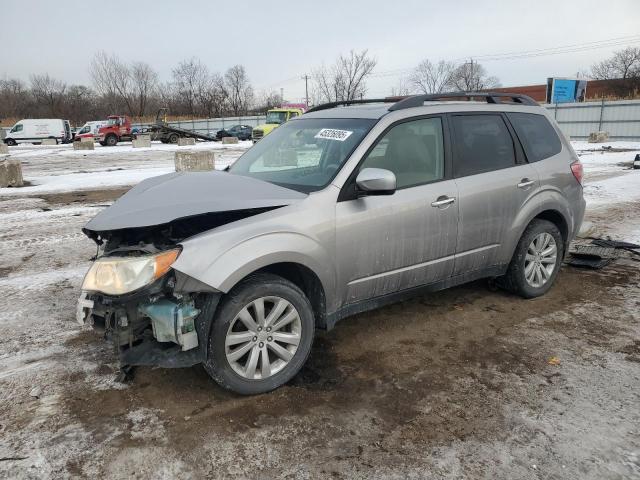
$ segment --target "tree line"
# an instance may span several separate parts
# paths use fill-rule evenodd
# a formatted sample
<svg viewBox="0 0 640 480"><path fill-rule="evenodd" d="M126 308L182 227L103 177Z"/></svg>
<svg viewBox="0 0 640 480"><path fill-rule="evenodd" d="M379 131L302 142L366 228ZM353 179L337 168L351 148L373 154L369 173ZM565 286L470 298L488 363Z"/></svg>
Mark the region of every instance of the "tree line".
<svg viewBox="0 0 640 480"><path fill-rule="evenodd" d="M245 69L242 65L231 66L225 73L212 72L197 58L182 60L172 71L171 80L163 83L151 65L141 61L125 62L116 56L102 51L95 54L90 63L89 71L92 82L91 86L68 84L45 74L31 75L28 84L20 79L11 78L0 81L0 118L41 118L45 117L69 119L74 123L103 118L110 114L126 114L137 119L150 117L162 106L168 106L172 116L204 117L235 116L250 114L256 109L269 109L276 101L273 94L264 98L256 98Z"/></svg>
<svg viewBox="0 0 640 480"><path fill-rule="evenodd" d="M137 119L148 118L162 106L169 107L171 115L179 117L207 117L236 116L263 112L282 103L280 95L272 91L256 94L244 67L240 65L232 66L223 73L213 72L197 58L182 60L172 71L171 79L163 83L151 65L141 61L125 62L115 55L103 51L95 54L89 67L92 86L68 84L45 74L31 75L29 83L11 78L0 81L0 119L39 118L48 117L69 119L76 124L88 120L104 118L109 114L125 113ZM484 66L472 59L462 63L425 59L400 79L399 84L390 89L389 94L394 96L418 93L433 94L451 92L487 90L501 86L498 78L489 74ZM367 95L367 81L373 76L378 61L366 50L352 51L345 55L340 55L334 63L316 68L311 76L310 102L314 104L336 101L346 101L363 98ZM593 65L585 76L600 80L612 80L612 94L624 97L637 95L640 88L640 48L630 47L616 52L611 57Z"/></svg>

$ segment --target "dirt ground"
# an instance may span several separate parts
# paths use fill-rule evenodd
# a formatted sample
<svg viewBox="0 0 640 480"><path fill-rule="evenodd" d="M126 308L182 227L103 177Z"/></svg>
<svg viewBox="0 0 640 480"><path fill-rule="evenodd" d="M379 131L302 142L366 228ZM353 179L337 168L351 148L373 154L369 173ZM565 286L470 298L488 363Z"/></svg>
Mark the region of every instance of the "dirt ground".
<svg viewBox="0 0 640 480"><path fill-rule="evenodd" d="M75 305L81 280L96 247L79 232L83 224L126 189L114 189L0 199L0 293L0 478L339 478L640 479L640 263L628 255L598 272L564 267L553 290L544 297L526 301L494 288L488 281L480 281L345 319L331 332L318 332L309 364L288 385L264 396L240 397L220 389L200 367L177 370L138 368L130 384L116 383L117 364L109 347L92 331L75 324ZM599 233L621 225L640 212L636 204L596 211L590 218Z"/></svg>

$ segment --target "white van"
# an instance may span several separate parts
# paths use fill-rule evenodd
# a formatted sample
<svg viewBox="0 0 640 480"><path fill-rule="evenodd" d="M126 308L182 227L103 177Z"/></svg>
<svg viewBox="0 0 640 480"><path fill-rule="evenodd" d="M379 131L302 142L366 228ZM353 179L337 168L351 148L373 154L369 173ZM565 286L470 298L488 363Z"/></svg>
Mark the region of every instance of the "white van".
<svg viewBox="0 0 640 480"><path fill-rule="evenodd" d="M75 138L79 139L79 138L92 136L94 137L98 137L98 131L101 126L107 125L108 121L106 120L99 121L91 121L87 122L79 129L75 133Z"/></svg>
<svg viewBox="0 0 640 480"><path fill-rule="evenodd" d="M66 143L72 140L71 130L69 121L60 119L23 119L15 124L7 134L4 142L8 145L15 145L19 143L40 143L44 139L55 139L57 143Z"/></svg>

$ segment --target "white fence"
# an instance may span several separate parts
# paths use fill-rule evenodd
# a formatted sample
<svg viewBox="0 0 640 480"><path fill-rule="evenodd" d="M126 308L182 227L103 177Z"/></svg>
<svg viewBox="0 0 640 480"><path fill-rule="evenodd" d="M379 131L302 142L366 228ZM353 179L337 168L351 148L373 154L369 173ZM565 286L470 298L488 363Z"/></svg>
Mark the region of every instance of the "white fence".
<svg viewBox="0 0 640 480"><path fill-rule="evenodd" d="M544 105L552 114L565 134L576 140L586 140L591 132L600 131L608 131L610 140L615 141L640 141L640 100L623 100L619 101L607 101L578 103L548 104Z"/></svg>

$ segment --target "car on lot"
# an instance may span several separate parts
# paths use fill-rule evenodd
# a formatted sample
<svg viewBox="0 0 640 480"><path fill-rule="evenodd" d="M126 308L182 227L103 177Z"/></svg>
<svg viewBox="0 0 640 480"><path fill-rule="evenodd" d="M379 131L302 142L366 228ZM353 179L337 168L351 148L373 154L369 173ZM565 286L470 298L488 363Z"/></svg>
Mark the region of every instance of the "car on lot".
<svg viewBox="0 0 640 480"><path fill-rule="evenodd" d="M252 136L253 127L248 125L234 125L234 126L226 128L219 129L216 133L216 139L220 140L225 137L237 137L238 139L243 141L250 140Z"/></svg>
<svg viewBox="0 0 640 480"><path fill-rule="evenodd" d="M99 255L84 278L77 313L79 322L90 322L118 347L121 365L189 366L200 363L221 386L242 394L266 393L290 380L301 368L310 352L315 330L332 328L341 318L424 292L434 291L482 278L494 278L502 287L527 299L545 294L553 284L567 248L582 222L585 206L582 189L582 167L576 154L546 110L526 96L491 93L476 93L325 104L283 124L245 153L225 172L174 173L145 180L87 223L83 231L99 245Z"/></svg>

